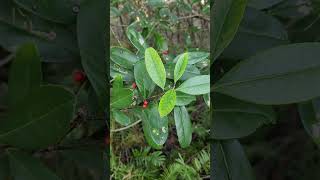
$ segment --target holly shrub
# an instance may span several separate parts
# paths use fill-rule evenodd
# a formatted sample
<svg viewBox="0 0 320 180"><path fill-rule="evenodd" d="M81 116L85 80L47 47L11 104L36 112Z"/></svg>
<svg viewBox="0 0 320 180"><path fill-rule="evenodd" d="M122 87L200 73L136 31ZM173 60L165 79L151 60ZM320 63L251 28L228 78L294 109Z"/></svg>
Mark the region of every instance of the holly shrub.
<svg viewBox="0 0 320 180"><path fill-rule="evenodd" d="M319 129L320 63L319 58L320 54L319 31L319 1L313 1L277 0L273 1L239 0L214 0L211 12L211 25L212 29L211 42L212 64L211 68L212 92L212 125L210 134L214 141L211 147L212 152L211 159L212 166L211 177L217 180L227 179L240 180L249 180L256 179L249 161L250 160L254 166L258 179L316 179L320 177L315 171L319 166L317 149L308 142L300 130L302 126L318 146L319 144ZM244 150L239 142L239 138L243 138L242 142L246 145ZM247 152L250 158L246 157Z"/></svg>
<svg viewBox="0 0 320 180"><path fill-rule="evenodd" d="M111 99L110 129L111 149L111 163L112 177L116 179L198 179L202 177L208 177L210 168L209 155L209 145L206 140L209 136L209 97L210 87L209 64L209 12L210 6L208 1L155 1L151 0L135 1L112 0L111 5L110 29L111 43L110 51Z"/></svg>
<svg viewBox="0 0 320 180"><path fill-rule="evenodd" d="M0 180L6 180L11 179L15 180L74 179L100 179L104 176L105 168L105 162L103 154L106 150L103 140L105 136L107 103L108 97L107 91L106 34L106 27L108 8L107 1L56 1L43 1L1 0L0 5L0 101Z"/></svg>
<svg viewBox="0 0 320 180"><path fill-rule="evenodd" d="M114 66L126 67L130 70L134 72L134 87L136 83L137 88L124 87L122 76L115 73L111 95L111 104L114 120L125 127L132 123L127 113L134 112L142 121L144 134L149 145L155 148L160 148L166 142L168 135L168 115L173 112L177 133L181 147L189 147L192 137L192 130L190 118L185 106L196 100L196 95L208 95L210 91L210 79L209 75L200 75L201 71L197 74L192 74L185 71L189 69L197 69L195 64L200 63L208 58L209 53L203 52L187 52L179 55L171 62L166 63L166 68L158 53L154 48L145 46L142 50L145 53L140 57L135 55L127 49L116 47L111 47L111 59L115 64ZM144 42L141 36L139 40L134 41Z"/></svg>

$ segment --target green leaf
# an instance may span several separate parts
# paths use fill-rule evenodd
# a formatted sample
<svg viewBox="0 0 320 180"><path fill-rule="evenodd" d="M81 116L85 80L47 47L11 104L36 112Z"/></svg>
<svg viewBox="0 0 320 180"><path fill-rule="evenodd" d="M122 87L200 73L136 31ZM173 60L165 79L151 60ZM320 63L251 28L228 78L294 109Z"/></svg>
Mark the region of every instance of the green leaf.
<svg viewBox="0 0 320 180"><path fill-rule="evenodd" d="M320 86L317 82L320 75L320 61L316 58L320 56L320 43L301 43L278 47L266 51L241 62L221 78L213 87L213 91L222 93L242 100L260 104L267 104L271 105L280 104L287 104L299 102L311 99L320 96Z"/></svg>
<svg viewBox="0 0 320 180"><path fill-rule="evenodd" d="M233 59L245 59L252 56L261 51L277 46L281 45L288 44L288 35L286 30L284 26L277 19L272 16L260 11L253 8L247 7L246 11L238 31L236 35L230 45L226 48L221 56L222 58ZM243 46L244 43L247 46Z"/></svg>
<svg viewBox="0 0 320 180"><path fill-rule="evenodd" d="M131 81L131 83L134 79L133 74L134 73L129 70L124 68L123 68L116 64L112 62L110 62L110 76L114 78L118 75L121 75L122 76L124 81Z"/></svg>
<svg viewBox="0 0 320 180"><path fill-rule="evenodd" d="M209 58L210 53L206 52L202 52L196 51L194 52L188 52L188 64L191 65L201 62ZM179 55L172 61L176 63L185 53Z"/></svg>
<svg viewBox="0 0 320 180"><path fill-rule="evenodd" d="M165 38L165 37L158 33L155 33L156 47L157 45L158 50L163 51L167 51L168 49L168 43Z"/></svg>
<svg viewBox="0 0 320 180"><path fill-rule="evenodd" d="M124 68L131 69L132 69L135 63L139 61L138 57L133 53L127 49L120 47L112 47L110 50L111 53L110 58L113 62Z"/></svg>
<svg viewBox="0 0 320 180"><path fill-rule="evenodd" d="M184 73L180 79L180 80L184 80L183 81L196 76L200 75L200 70L194 65L187 65L187 66ZM167 78L172 79L174 79L174 74L175 64L173 63L168 63L166 64L165 65L165 66L167 74L166 73L167 77Z"/></svg>
<svg viewBox="0 0 320 180"><path fill-rule="evenodd" d="M122 125L125 126L129 125L131 122L130 118L124 113L118 110L113 110L112 113L113 111L113 116L116 121L117 122Z"/></svg>
<svg viewBox="0 0 320 180"><path fill-rule="evenodd" d="M158 108L156 104L152 105L150 105L148 109L142 110L142 121L144 134L149 145L154 148L158 149L162 147L162 145L166 142L168 135L168 118L166 117L162 117L161 119L159 112L158 113Z"/></svg>
<svg viewBox="0 0 320 180"><path fill-rule="evenodd" d="M201 75L189 79L182 83L176 90L187 94L196 95L205 94L210 92L210 76L208 75Z"/></svg>
<svg viewBox="0 0 320 180"><path fill-rule="evenodd" d="M76 16L80 9L79 5L72 1L58 0L54 1L50 1L44 0L46 1L30 0L14 0L15 3L19 6L26 10L35 14L47 20L59 23L68 24L68 25L74 23L76 20ZM83 7L82 5L81 8Z"/></svg>
<svg viewBox="0 0 320 180"><path fill-rule="evenodd" d="M122 89L123 87L123 79L121 75L117 75L114 79L113 84L113 90L117 91L118 89Z"/></svg>
<svg viewBox="0 0 320 180"><path fill-rule="evenodd" d="M203 99L207 106L210 107L210 93L206 94L203 95Z"/></svg>
<svg viewBox="0 0 320 180"><path fill-rule="evenodd" d="M149 97L152 93L154 91L155 85L155 84L150 77L147 72L145 63L143 61L139 61L134 67L134 73L135 81L138 87L138 88L142 95L145 99Z"/></svg>
<svg viewBox="0 0 320 180"><path fill-rule="evenodd" d="M191 103L191 102L196 100L196 97L193 95L186 94L178 91L176 93L176 106L185 106Z"/></svg>
<svg viewBox="0 0 320 180"><path fill-rule="evenodd" d="M143 37L140 33L135 30L133 25L129 25L131 26L128 26L126 33L128 38L132 44L138 51L140 53L146 52L145 51L148 46Z"/></svg>
<svg viewBox="0 0 320 180"><path fill-rule="evenodd" d="M133 91L130 89L125 88L123 89L118 89L117 91L113 91L112 89L111 98L111 107L120 109L123 108L129 107L132 103Z"/></svg>
<svg viewBox="0 0 320 180"><path fill-rule="evenodd" d="M145 52L145 62L147 71L152 80L160 87L161 87L163 90L166 82L166 72L163 64L160 57L155 49L151 48L147 48Z"/></svg>
<svg viewBox="0 0 320 180"><path fill-rule="evenodd" d="M10 170L14 180L45 180L43 179L50 180L62 180L46 167L42 164L42 162L28 154L19 151L11 150L7 152L9 158L10 166Z"/></svg>
<svg viewBox="0 0 320 180"><path fill-rule="evenodd" d="M61 138L65 136L69 128L70 121L72 120L75 106L75 98L72 93L58 86L46 85L32 91L24 100L12 107L9 113L9 120L1 122L0 133L0 142L25 149L34 149L45 148L56 143L61 140Z"/></svg>
<svg viewBox="0 0 320 180"><path fill-rule="evenodd" d="M180 57L177 62L175 66L174 73L174 82L177 82L181 77L184 73L186 69L188 62L188 53L184 53L184 55L180 56Z"/></svg>
<svg viewBox="0 0 320 180"><path fill-rule="evenodd" d="M31 41L35 43L38 47L42 57L44 58L43 61L48 62L70 62L73 58L77 56L78 50L76 41L75 36L58 25L54 25L43 23L42 22L33 24L34 28L40 29L38 33L33 33L24 28L22 24L19 27L18 24L13 24L5 22L0 19L0 36L1 40L0 45L4 48L13 53L16 51L16 47Z"/></svg>
<svg viewBox="0 0 320 180"><path fill-rule="evenodd" d="M174 116L177 133L179 142L181 147L184 148L188 147L190 145L192 138L192 125L190 120L189 115L185 107L185 106L174 107Z"/></svg>
<svg viewBox="0 0 320 180"><path fill-rule="evenodd" d="M240 143L236 140L226 140L224 141L218 141L214 142L211 146L212 152L211 158L211 162L215 162L211 168L211 177L215 180L255 180L254 176L253 171L242 147Z"/></svg>
<svg viewBox="0 0 320 180"><path fill-rule="evenodd" d="M301 103L298 105L299 115L300 113L300 118L304 127L306 131L312 138L316 144L320 147L320 118L319 114L320 110L319 102L320 104L319 98L318 98L311 101Z"/></svg>
<svg viewBox="0 0 320 180"><path fill-rule="evenodd" d="M215 139L226 139L241 138L247 136L256 131L256 129L260 127L265 124L275 123L276 119L275 113L271 106L258 105L245 102L223 95L214 92L213 99L213 111L211 133L211 137Z"/></svg>
<svg viewBox="0 0 320 180"><path fill-rule="evenodd" d="M39 88L42 79L41 66L40 58L37 49L33 43L26 43L20 47L17 51L14 59L10 69L9 82L9 106L12 107L24 100L29 94L32 91Z"/></svg>
<svg viewBox="0 0 320 180"><path fill-rule="evenodd" d="M107 17L108 13L107 8L107 1L84 1L81 5L81 10L78 15L77 24L78 42L80 47L81 61L88 78L99 98L100 104L103 107L107 107L108 94L107 79L107 66L105 58L106 58L106 24L108 20Z"/></svg>
<svg viewBox="0 0 320 180"><path fill-rule="evenodd" d="M176 103L176 91L173 89L169 90L161 97L159 104L159 110L158 108L161 117L163 117L169 114L173 109Z"/></svg>
<svg viewBox="0 0 320 180"><path fill-rule="evenodd" d="M211 11L213 19L212 18L213 22L211 25L212 29L212 38L213 42L212 43L213 47L212 48L213 59L213 63L217 57L221 54L226 47L227 47L234 37L237 31L241 21L246 8L247 0L224 0L222 1L215 1L214 4L213 8Z"/></svg>
<svg viewBox="0 0 320 180"><path fill-rule="evenodd" d="M257 9L266 9L278 4L282 2L284 0L249 0L248 5L248 6L253 7Z"/></svg>

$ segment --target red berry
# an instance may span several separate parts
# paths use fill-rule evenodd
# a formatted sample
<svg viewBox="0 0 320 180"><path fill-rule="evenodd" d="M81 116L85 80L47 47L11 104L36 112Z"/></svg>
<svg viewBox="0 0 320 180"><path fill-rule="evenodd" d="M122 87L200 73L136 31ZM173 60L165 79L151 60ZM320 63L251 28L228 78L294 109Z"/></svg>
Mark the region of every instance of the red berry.
<svg viewBox="0 0 320 180"><path fill-rule="evenodd" d="M169 51L167 50L166 50L161 53L164 55L168 55Z"/></svg>
<svg viewBox="0 0 320 180"><path fill-rule="evenodd" d="M136 89L137 86L135 82L132 84L132 88L135 89Z"/></svg>
<svg viewBox="0 0 320 180"><path fill-rule="evenodd" d="M143 104L145 105L148 105L148 101L146 100L145 99Z"/></svg>
<svg viewBox="0 0 320 180"><path fill-rule="evenodd" d="M73 73L73 80L76 82L83 82L84 81L86 77L83 71L79 70L75 70Z"/></svg>
<svg viewBox="0 0 320 180"><path fill-rule="evenodd" d="M148 105L147 104L143 104L143 108L147 108Z"/></svg>
<svg viewBox="0 0 320 180"><path fill-rule="evenodd" d="M110 139L108 134L105 138L105 143L106 145L110 145Z"/></svg>

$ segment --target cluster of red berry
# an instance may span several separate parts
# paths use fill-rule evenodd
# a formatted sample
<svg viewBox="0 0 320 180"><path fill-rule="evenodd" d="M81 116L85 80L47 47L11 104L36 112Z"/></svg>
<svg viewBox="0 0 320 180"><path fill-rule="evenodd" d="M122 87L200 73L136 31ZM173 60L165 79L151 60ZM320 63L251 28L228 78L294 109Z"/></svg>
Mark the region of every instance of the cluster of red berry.
<svg viewBox="0 0 320 180"><path fill-rule="evenodd" d="M143 104L143 108L147 108L148 104L148 101L146 100L144 100Z"/></svg>
<svg viewBox="0 0 320 180"><path fill-rule="evenodd" d="M143 104L143 108L147 108L148 106L148 101L146 100L144 100ZM132 83L132 88L135 89L136 89L137 86L135 82Z"/></svg>

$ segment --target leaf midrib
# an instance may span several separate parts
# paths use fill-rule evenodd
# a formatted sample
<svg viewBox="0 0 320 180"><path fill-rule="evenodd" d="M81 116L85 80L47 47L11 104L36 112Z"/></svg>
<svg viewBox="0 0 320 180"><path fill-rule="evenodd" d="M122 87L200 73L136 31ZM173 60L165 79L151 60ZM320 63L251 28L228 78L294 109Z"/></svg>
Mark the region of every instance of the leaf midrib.
<svg viewBox="0 0 320 180"><path fill-rule="evenodd" d="M264 80L274 79L284 77L290 76L292 74L298 74L303 73L306 71L313 71L318 69L319 67L320 69L320 65L315 65L317 66L302 69L300 70L292 71L281 73L267 75L259 76L249 79L245 80L241 80L227 83L222 83L220 85L218 81L217 84L218 84L217 86L213 86L212 90L214 91L220 88L224 88L228 86L233 86L241 84L244 84L257 81Z"/></svg>
<svg viewBox="0 0 320 180"><path fill-rule="evenodd" d="M32 120L28 122L23 125L20 126L5 133L0 135L0 137L4 137L5 136L10 135L15 132L20 130L21 129L22 129L29 126L29 125L33 125L32 124L37 122L44 118L48 115L55 111L61 107L67 104L72 102L74 100L72 99L68 101L67 101L64 103L63 103L52 109L45 114L37 118L32 118Z"/></svg>
<svg viewBox="0 0 320 180"><path fill-rule="evenodd" d="M213 53L216 54L219 47L218 46L219 43L218 43L221 39L221 35L223 27L224 28L227 17L229 15L231 8L232 4L234 3L233 0L232 1L232 2L230 6L229 5L226 13L223 19L222 25L217 34L217 38L218 36L216 43L218 44L214 46Z"/></svg>

